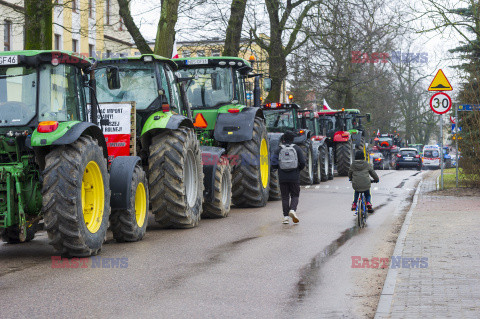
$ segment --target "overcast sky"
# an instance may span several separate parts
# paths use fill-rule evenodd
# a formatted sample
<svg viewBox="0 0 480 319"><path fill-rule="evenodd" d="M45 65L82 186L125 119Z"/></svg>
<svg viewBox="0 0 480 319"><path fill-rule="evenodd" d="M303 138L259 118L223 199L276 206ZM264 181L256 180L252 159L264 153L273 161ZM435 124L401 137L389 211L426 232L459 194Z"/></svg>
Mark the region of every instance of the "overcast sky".
<svg viewBox="0 0 480 319"><path fill-rule="evenodd" d="M447 51L459 45L460 37L452 30L443 33L431 32L427 34L418 34L413 36L416 38L414 50L416 53L428 52L428 63L424 65L424 72L431 76L426 80L426 90L439 68L443 69L444 72L454 89L451 95L455 95L455 89L459 87L460 79L459 72L451 67L460 61L454 59L454 56ZM132 14L142 33L148 40L154 40L158 21L160 13L159 2L148 0L133 0L132 10ZM193 32L187 27L192 24L188 19L184 18L177 23L177 40L199 40L203 37L214 37L219 35L214 32L205 34L200 34ZM403 0L409 5L405 5L406 10L415 11L427 11L423 8L428 8L428 4L426 5L420 1L408 0ZM419 29L423 27L427 28L432 26L428 16L423 16L412 21L412 25ZM441 2L451 2L453 7L465 7L466 0L462 0L453 2L449 0L444 0ZM198 7L198 12L199 16L206 14L204 11L207 7ZM260 5L261 1L255 1Z"/></svg>

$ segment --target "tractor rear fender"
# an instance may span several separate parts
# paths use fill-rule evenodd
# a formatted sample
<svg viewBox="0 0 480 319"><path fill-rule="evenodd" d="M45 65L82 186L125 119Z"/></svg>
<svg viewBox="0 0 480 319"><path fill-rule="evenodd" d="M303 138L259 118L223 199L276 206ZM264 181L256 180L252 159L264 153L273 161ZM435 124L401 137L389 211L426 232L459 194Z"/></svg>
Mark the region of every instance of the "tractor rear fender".
<svg viewBox="0 0 480 319"><path fill-rule="evenodd" d="M35 150L36 157L41 169L43 170L45 166L45 157L53 146L68 145L74 143L80 136L85 135L92 136L103 149L104 158L108 158L108 153L105 138L99 126L96 125L90 122L78 122L72 126L63 132L65 133L51 143L45 138L47 134L53 134L51 133L38 133L38 131L34 131L30 140L31 146Z"/></svg>
<svg viewBox="0 0 480 319"><path fill-rule="evenodd" d="M308 141L308 137L307 134L303 134L294 138L294 144L303 144L307 139Z"/></svg>
<svg viewBox="0 0 480 319"><path fill-rule="evenodd" d="M349 132L347 131L338 131L336 132L335 133L333 139L334 142L346 142L350 140L351 136Z"/></svg>
<svg viewBox="0 0 480 319"><path fill-rule="evenodd" d="M215 175L216 169L219 164L220 158L225 152L225 149L217 147L207 146L201 146L202 159L204 178L204 198L205 202L213 202L214 198L214 191Z"/></svg>
<svg viewBox="0 0 480 319"><path fill-rule="evenodd" d="M272 162L273 158L273 156L278 150L279 146L281 142L281 139L284 133L279 133L269 132L268 135L269 143L269 147L270 153L269 151L270 161L270 165L275 165L279 163L274 163Z"/></svg>
<svg viewBox="0 0 480 319"><path fill-rule="evenodd" d="M214 131L214 139L220 142L241 142L251 140L253 136L254 119L257 117L264 119L263 112L259 108L253 107L244 107L240 113L220 113L217 118Z"/></svg>
<svg viewBox="0 0 480 319"><path fill-rule="evenodd" d="M141 165L141 158L137 156L117 156L112 162L110 170L111 206L112 211L117 210L125 210L131 208L130 197L132 179L136 164Z"/></svg>

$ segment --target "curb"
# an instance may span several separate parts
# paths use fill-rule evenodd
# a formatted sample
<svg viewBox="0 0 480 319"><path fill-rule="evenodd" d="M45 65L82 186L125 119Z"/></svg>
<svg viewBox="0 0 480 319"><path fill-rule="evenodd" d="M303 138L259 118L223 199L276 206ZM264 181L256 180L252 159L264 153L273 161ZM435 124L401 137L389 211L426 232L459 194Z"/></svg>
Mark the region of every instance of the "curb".
<svg viewBox="0 0 480 319"><path fill-rule="evenodd" d="M398 271L399 269L389 268L387 275L380 298L375 315L374 319L386 318L390 314L390 310L392 305ZM408 228L409 228L413 212L417 204L419 192L423 183L423 178L418 185L414 196L412 204L409 210L406 215L405 219L395 245L393 256L401 256L403 251L405 241Z"/></svg>

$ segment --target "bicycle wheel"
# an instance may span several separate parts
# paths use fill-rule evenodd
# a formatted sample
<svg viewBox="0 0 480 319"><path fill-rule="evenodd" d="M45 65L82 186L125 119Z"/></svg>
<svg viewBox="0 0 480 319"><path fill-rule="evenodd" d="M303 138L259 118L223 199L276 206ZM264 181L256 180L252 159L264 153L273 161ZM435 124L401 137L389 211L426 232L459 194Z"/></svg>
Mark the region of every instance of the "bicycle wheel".
<svg viewBox="0 0 480 319"><path fill-rule="evenodd" d="M362 200L358 200L357 205L357 224L359 228L363 228L363 222L364 220L363 216L364 212L363 204Z"/></svg>

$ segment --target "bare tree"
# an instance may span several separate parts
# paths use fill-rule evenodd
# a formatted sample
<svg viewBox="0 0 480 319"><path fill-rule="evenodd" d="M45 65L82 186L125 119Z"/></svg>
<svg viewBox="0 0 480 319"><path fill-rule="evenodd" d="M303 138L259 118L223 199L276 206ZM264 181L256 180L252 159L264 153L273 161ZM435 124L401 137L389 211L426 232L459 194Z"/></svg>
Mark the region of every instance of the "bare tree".
<svg viewBox="0 0 480 319"><path fill-rule="evenodd" d="M232 0L230 15L226 32L224 50L222 55L227 56L238 56L240 49L241 36L243 23L247 2L247 0Z"/></svg>
<svg viewBox="0 0 480 319"><path fill-rule="evenodd" d="M272 80L272 89L266 99L266 101L279 101L281 96L281 86L287 75L287 56L307 42L308 36L304 34L301 37L303 23L310 11L315 5L319 5L322 1L304 0L299 0L295 1L287 0L285 3L280 0L264 0L268 14L270 33L269 39L265 39L258 34L257 25L252 26L251 31L255 42L264 50L268 53L269 74Z"/></svg>
<svg viewBox="0 0 480 319"><path fill-rule="evenodd" d="M158 24L154 50L151 49L147 41L141 33L134 20L131 14L129 5L131 0L119 0L119 13L123 20L136 45L140 52L145 54L149 53L153 53L170 58L172 55L176 32L175 29L178 18L178 13L180 0L161 0L161 9L160 18Z"/></svg>

